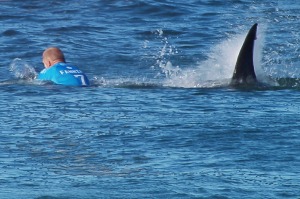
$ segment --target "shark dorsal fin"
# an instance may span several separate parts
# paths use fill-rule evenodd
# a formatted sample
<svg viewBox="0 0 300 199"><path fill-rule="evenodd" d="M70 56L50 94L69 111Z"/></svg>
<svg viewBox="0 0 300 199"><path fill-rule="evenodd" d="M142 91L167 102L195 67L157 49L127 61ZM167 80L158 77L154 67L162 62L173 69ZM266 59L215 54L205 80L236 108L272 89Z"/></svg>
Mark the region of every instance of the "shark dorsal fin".
<svg viewBox="0 0 300 199"><path fill-rule="evenodd" d="M252 26L247 35L238 56L231 82L232 85L241 84L252 84L257 82L256 75L254 70L253 57L254 46L254 42L256 38L257 27L257 23Z"/></svg>

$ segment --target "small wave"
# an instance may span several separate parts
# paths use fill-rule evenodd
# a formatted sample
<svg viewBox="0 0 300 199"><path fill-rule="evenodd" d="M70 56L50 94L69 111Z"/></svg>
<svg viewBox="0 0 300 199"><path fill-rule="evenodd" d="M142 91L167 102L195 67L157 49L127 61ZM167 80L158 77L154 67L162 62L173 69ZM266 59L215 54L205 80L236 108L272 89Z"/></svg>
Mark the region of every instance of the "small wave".
<svg viewBox="0 0 300 199"><path fill-rule="evenodd" d="M16 30L10 29L6 30L1 34L4 36L14 36L19 34L23 34L21 32Z"/></svg>
<svg viewBox="0 0 300 199"><path fill-rule="evenodd" d="M276 81L278 83L278 87L285 88L300 88L300 78L277 78Z"/></svg>
<svg viewBox="0 0 300 199"><path fill-rule="evenodd" d="M57 197L46 195L45 196L41 196L34 199L69 199L69 197Z"/></svg>
<svg viewBox="0 0 300 199"><path fill-rule="evenodd" d="M127 88L155 88L162 87L162 83L160 81L156 81L143 78L125 78L109 79L102 77L94 77L91 81L91 85L97 87L108 87Z"/></svg>
<svg viewBox="0 0 300 199"><path fill-rule="evenodd" d="M86 26L80 25L73 25L75 26L70 26L54 28L48 28L44 29L44 32L49 33L49 32L58 33L65 33L73 31L84 31L86 33L96 32L108 30L107 29L106 27L95 26L91 26L87 25Z"/></svg>

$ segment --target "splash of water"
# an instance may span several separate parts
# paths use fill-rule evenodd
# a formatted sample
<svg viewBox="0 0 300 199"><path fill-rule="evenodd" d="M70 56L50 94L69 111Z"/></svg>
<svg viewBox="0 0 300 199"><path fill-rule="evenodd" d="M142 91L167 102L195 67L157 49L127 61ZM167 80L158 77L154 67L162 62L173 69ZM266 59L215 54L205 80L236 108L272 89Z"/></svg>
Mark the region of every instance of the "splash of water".
<svg viewBox="0 0 300 199"><path fill-rule="evenodd" d="M161 85L155 81L150 80L146 78L118 78L114 79L112 78L96 77L96 76L91 79L91 84L92 86L101 87L106 87L133 88L151 88L160 87Z"/></svg>
<svg viewBox="0 0 300 199"><path fill-rule="evenodd" d="M241 34L229 35L227 39L212 47L207 54L208 59L198 63L194 66L187 68L182 68L179 66L174 66L171 61L172 56L176 55L178 51L175 46L170 44L168 37L165 37L163 30L158 30L153 34L157 35L163 44L154 58L156 59L156 64L151 68L159 67L160 71L155 77L155 79L135 78L115 78L109 79L102 77L94 77L92 84L96 86L101 86L105 87L109 86L120 87L150 87L157 86L191 88L208 88L228 86L233 73L238 54L248 31L246 30ZM265 27L259 27L254 49L254 65L258 80L264 82L268 83L268 79L266 76L261 63L264 40L264 33ZM143 44L143 48L148 48L149 42L147 39ZM163 78L156 79L157 77L161 77L163 74Z"/></svg>
<svg viewBox="0 0 300 199"><path fill-rule="evenodd" d="M230 35L229 38L214 46L213 46L208 54L208 59L204 61L197 63L197 65L189 68L182 69L178 66L174 67L170 61L166 61L160 57L158 64L164 74L165 74L166 78L164 82L164 86L173 87L182 87L186 88L203 87L215 87L224 86L228 85L232 76L237 58L240 50L245 38L248 31L245 31L244 33L236 35ZM258 30L257 39L255 43L254 56L254 64L257 77L259 81L267 81L267 79L261 64L262 52L264 40L264 27ZM165 55L170 56L170 53L166 54L167 42L161 50L161 57L164 57Z"/></svg>
<svg viewBox="0 0 300 199"><path fill-rule="evenodd" d="M9 70L14 77L18 79L22 79L31 80L36 79L34 78L38 75L37 74L33 66L30 65L23 60L19 58L15 58L11 63L9 66Z"/></svg>

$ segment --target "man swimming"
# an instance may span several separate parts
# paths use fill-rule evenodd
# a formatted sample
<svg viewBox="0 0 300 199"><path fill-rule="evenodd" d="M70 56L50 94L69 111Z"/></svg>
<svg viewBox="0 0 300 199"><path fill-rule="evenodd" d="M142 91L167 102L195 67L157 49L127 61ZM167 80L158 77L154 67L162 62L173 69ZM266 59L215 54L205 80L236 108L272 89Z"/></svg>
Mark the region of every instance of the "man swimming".
<svg viewBox="0 0 300 199"><path fill-rule="evenodd" d="M72 86L87 86L89 85L89 81L86 75L80 70L75 66L68 64L65 62L65 58L63 53L59 48L55 47L51 47L46 49L43 53L43 62L45 69L43 69L40 73L37 78L39 80L45 80L54 82L56 84Z"/></svg>

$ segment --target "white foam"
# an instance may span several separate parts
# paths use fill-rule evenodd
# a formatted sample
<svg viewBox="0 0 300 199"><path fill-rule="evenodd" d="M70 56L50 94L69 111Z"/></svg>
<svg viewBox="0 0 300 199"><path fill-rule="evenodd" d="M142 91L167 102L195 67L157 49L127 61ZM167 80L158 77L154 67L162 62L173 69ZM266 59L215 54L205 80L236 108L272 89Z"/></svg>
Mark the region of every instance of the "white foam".
<svg viewBox="0 0 300 199"><path fill-rule="evenodd" d="M15 78L20 79L34 79L37 75L37 74L33 66L32 66L23 60L19 58L15 58L11 63L9 67L9 71L12 73Z"/></svg>
<svg viewBox="0 0 300 199"><path fill-rule="evenodd" d="M247 34L248 29L241 34L228 36L230 37L214 46L210 50L207 55L209 57L207 60L197 63L197 65L182 69L178 66L173 66L170 61L158 63L162 70L162 72L166 74L166 78L164 82L164 86L177 87L191 88L196 87L210 87L223 86L228 84L232 76L237 58L242 45ZM257 76L260 81L265 80L264 72L261 66L262 52L264 40L264 33L263 28L258 28L257 39L255 42L254 57L254 63L255 69ZM164 47L161 53L166 48Z"/></svg>

